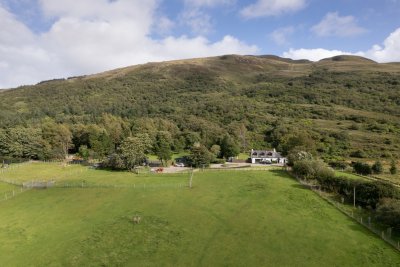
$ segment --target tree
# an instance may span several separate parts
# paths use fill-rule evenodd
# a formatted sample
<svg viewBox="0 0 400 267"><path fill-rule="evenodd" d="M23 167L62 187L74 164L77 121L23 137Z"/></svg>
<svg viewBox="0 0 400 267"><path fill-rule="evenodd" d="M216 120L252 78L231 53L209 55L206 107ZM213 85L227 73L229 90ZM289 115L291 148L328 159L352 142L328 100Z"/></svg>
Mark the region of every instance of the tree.
<svg viewBox="0 0 400 267"><path fill-rule="evenodd" d="M305 160L312 160L313 158L312 154L308 152L299 150L294 150L290 152L287 157L288 159L288 166L292 166L294 165L296 161Z"/></svg>
<svg viewBox="0 0 400 267"><path fill-rule="evenodd" d="M144 163L146 159L146 151L149 149L148 144L148 140L144 140L142 135L141 137L129 137L124 140L119 148L117 153L123 163L123 167L133 172L136 167Z"/></svg>
<svg viewBox="0 0 400 267"><path fill-rule="evenodd" d="M301 160L295 161L295 162L293 166L293 172L301 178L306 180L315 179L322 181L333 178L335 175L334 171L330 168L323 162L318 160L311 160L303 159L305 160Z"/></svg>
<svg viewBox="0 0 400 267"><path fill-rule="evenodd" d="M107 113L103 114L101 119L108 136L113 144L115 149L116 149L123 139L128 133L128 128L127 124L122 118L111 115L111 114Z"/></svg>
<svg viewBox="0 0 400 267"><path fill-rule="evenodd" d="M52 146L53 154L56 157L62 158L66 158L69 150L72 146L72 134L69 128L66 124L58 124L53 121L49 119L45 121L42 125L43 138L48 141L51 146Z"/></svg>
<svg viewBox="0 0 400 267"><path fill-rule="evenodd" d="M381 174L383 171L383 167L381 162L380 161L376 161L372 166L371 168L373 172L373 173L377 174Z"/></svg>
<svg viewBox="0 0 400 267"><path fill-rule="evenodd" d="M240 152L240 148L239 147L233 140L229 135L225 135L220 144L221 152L221 156L224 158L228 159L229 157L233 157L237 156Z"/></svg>
<svg viewBox="0 0 400 267"><path fill-rule="evenodd" d="M50 148L48 143L43 140L42 135L41 129L37 128L16 126L15 128L10 128L3 132L0 137L0 149L3 155L6 155L15 158L19 158L40 159L47 158L49 153Z"/></svg>
<svg viewBox="0 0 400 267"><path fill-rule="evenodd" d="M220 146L215 144L216 145L213 145L210 149L210 151L216 158L219 157L219 156L221 152L221 148Z"/></svg>
<svg viewBox="0 0 400 267"><path fill-rule="evenodd" d="M192 148L190 152L189 159L191 166L196 167L208 167L213 157L213 156L207 149L204 145L196 144L192 147Z"/></svg>
<svg viewBox="0 0 400 267"><path fill-rule="evenodd" d="M81 145L79 148L79 150L78 155L84 159L84 160L88 160L89 158L90 153L88 152L90 152L87 146L85 145Z"/></svg>
<svg viewBox="0 0 400 267"><path fill-rule="evenodd" d="M164 166L166 165L168 160L171 160L172 156L171 143L172 139L168 132L161 131L157 133L156 140L154 147L154 151L158 158L162 163Z"/></svg>
<svg viewBox="0 0 400 267"><path fill-rule="evenodd" d="M103 128L97 125L91 124L87 129L89 136L89 141L90 145L89 147L94 154L93 156L97 158L103 158L107 155L115 151L114 145L106 130Z"/></svg>
<svg viewBox="0 0 400 267"><path fill-rule="evenodd" d="M394 159L391 161L390 172L393 176L394 175L397 173L397 169L396 162Z"/></svg>

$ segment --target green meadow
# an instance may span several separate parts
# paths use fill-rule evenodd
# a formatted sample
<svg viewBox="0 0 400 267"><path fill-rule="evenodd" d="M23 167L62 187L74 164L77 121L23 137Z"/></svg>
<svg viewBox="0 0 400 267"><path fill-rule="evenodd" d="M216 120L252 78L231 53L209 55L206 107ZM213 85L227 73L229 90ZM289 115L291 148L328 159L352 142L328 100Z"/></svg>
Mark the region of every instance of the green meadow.
<svg viewBox="0 0 400 267"><path fill-rule="evenodd" d="M89 169L78 165L65 167L57 164L45 164L33 163L24 165L1 174L0 179L14 179L22 182L30 180L33 176L44 179L56 178L60 181L86 181L89 186L85 187L34 189L23 192L8 200L0 202L0 266L7 266L400 266L400 254L381 240L310 191L301 186L281 170L259 171L207 171L194 173L192 190L187 187L190 174L149 174L137 175L125 172L113 172ZM96 184L125 185L125 187L107 188L95 187ZM140 224L132 224L131 219L135 214L142 217ZM0 183L0 192L15 187Z"/></svg>

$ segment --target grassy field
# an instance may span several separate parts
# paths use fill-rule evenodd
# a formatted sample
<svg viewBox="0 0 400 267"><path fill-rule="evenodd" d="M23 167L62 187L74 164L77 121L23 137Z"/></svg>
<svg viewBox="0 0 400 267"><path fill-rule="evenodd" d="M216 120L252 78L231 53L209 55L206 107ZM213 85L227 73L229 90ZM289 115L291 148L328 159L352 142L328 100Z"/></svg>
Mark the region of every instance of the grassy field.
<svg viewBox="0 0 400 267"><path fill-rule="evenodd" d="M340 176L345 177L352 180L360 180L369 181L369 179L363 177L352 173L341 171L335 171L336 176Z"/></svg>
<svg viewBox="0 0 400 267"><path fill-rule="evenodd" d="M268 171L208 171L195 173L193 190L185 187L115 188L55 188L43 190L30 190L0 204L0 266L322 266L400 266L400 254L353 221L349 219L310 191L303 188L282 171L272 170ZM178 184L187 182L188 174L136 176L128 173L91 170L80 166L71 166L69 170L73 175L64 175L65 179L85 179L89 182L128 184L145 182L149 185ZM42 165L27 164L8 173L24 181L35 168L47 168ZM51 165L48 170L43 170L42 177L61 176L69 172L56 165ZM130 217L134 215L142 215L141 224L131 224Z"/></svg>

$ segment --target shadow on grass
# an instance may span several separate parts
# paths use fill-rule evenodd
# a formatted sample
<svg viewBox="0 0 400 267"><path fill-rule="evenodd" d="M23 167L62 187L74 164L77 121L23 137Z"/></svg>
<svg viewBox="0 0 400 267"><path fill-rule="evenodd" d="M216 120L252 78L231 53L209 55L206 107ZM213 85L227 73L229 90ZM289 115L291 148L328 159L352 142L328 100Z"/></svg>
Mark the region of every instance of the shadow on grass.
<svg viewBox="0 0 400 267"><path fill-rule="evenodd" d="M310 188L304 185L300 184L294 184L290 186L296 188L298 189L309 190L310 190Z"/></svg>
<svg viewBox="0 0 400 267"><path fill-rule="evenodd" d="M278 177L282 178L291 179L293 180L293 176L292 178L285 170L272 170L268 171L274 174Z"/></svg>
<svg viewBox="0 0 400 267"><path fill-rule="evenodd" d="M296 183L291 185L291 186L298 189L309 190L311 189L308 186L300 184L297 180L286 171L284 170L272 170L270 171L276 175L276 176L284 179L288 179L295 182Z"/></svg>

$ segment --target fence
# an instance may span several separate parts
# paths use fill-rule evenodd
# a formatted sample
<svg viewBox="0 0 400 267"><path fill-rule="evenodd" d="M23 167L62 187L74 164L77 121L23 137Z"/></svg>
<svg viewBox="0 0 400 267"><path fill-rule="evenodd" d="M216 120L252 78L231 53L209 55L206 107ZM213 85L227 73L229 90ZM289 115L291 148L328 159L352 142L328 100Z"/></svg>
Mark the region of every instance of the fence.
<svg viewBox="0 0 400 267"><path fill-rule="evenodd" d="M4 201L9 200L18 195L29 190L29 189L21 187L17 189L10 191L12 190L3 193L1 194L5 194L0 196L0 202Z"/></svg>
<svg viewBox="0 0 400 267"><path fill-rule="evenodd" d="M284 169L284 167L276 166L273 166L269 167L234 167L216 168L210 168L198 169L201 171L265 171L276 170L280 170Z"/></svg>
<svg viewBox="0 0 400 267"><path fill-rule="evenodd" d="M301 184L306 187L310 189L319 196L326 201L335 207L341 212L365 227L378 236L397 250L400 251L400 237L396 237L393 235L392 228L383 227L383 226L374 220L373 214L364 215L359 211L363 210L360 207L356 208L350 208L349 205L346 205L342 197L342 202L335 201L333 198L329 197L329 195L320 189L320 187L315 185L309 184L290 173L289 174L293 177Z"/></svg>
<svg viewBox="0 0 400 267"><path fill-rule="evenodd" d="M121 188L138 189L140 190L145 189L163 189L170 188L174 189L187 188L189 185L189 179L187 183L182 182L180 183L160 183L154 184L152 183L148 184L144 183L124 184L112 184L90 183L83 181L60 182L54 181L32 181L24 184L24 188L36 188L40 189L53 188L86 188L84 189L98 188L123 189Z"/></svg>
<svg viewBox="0 0 400 267"><path fill-rule="evenodd" d="M391 180L379 177L370 175L370 176L361 175L356 173L349 172L343 171L344 173L348 173L359 177L363 177L362 178L374 181L381 181L389 183L397 187L400 187L400 184L392 181Z"/></svg>

